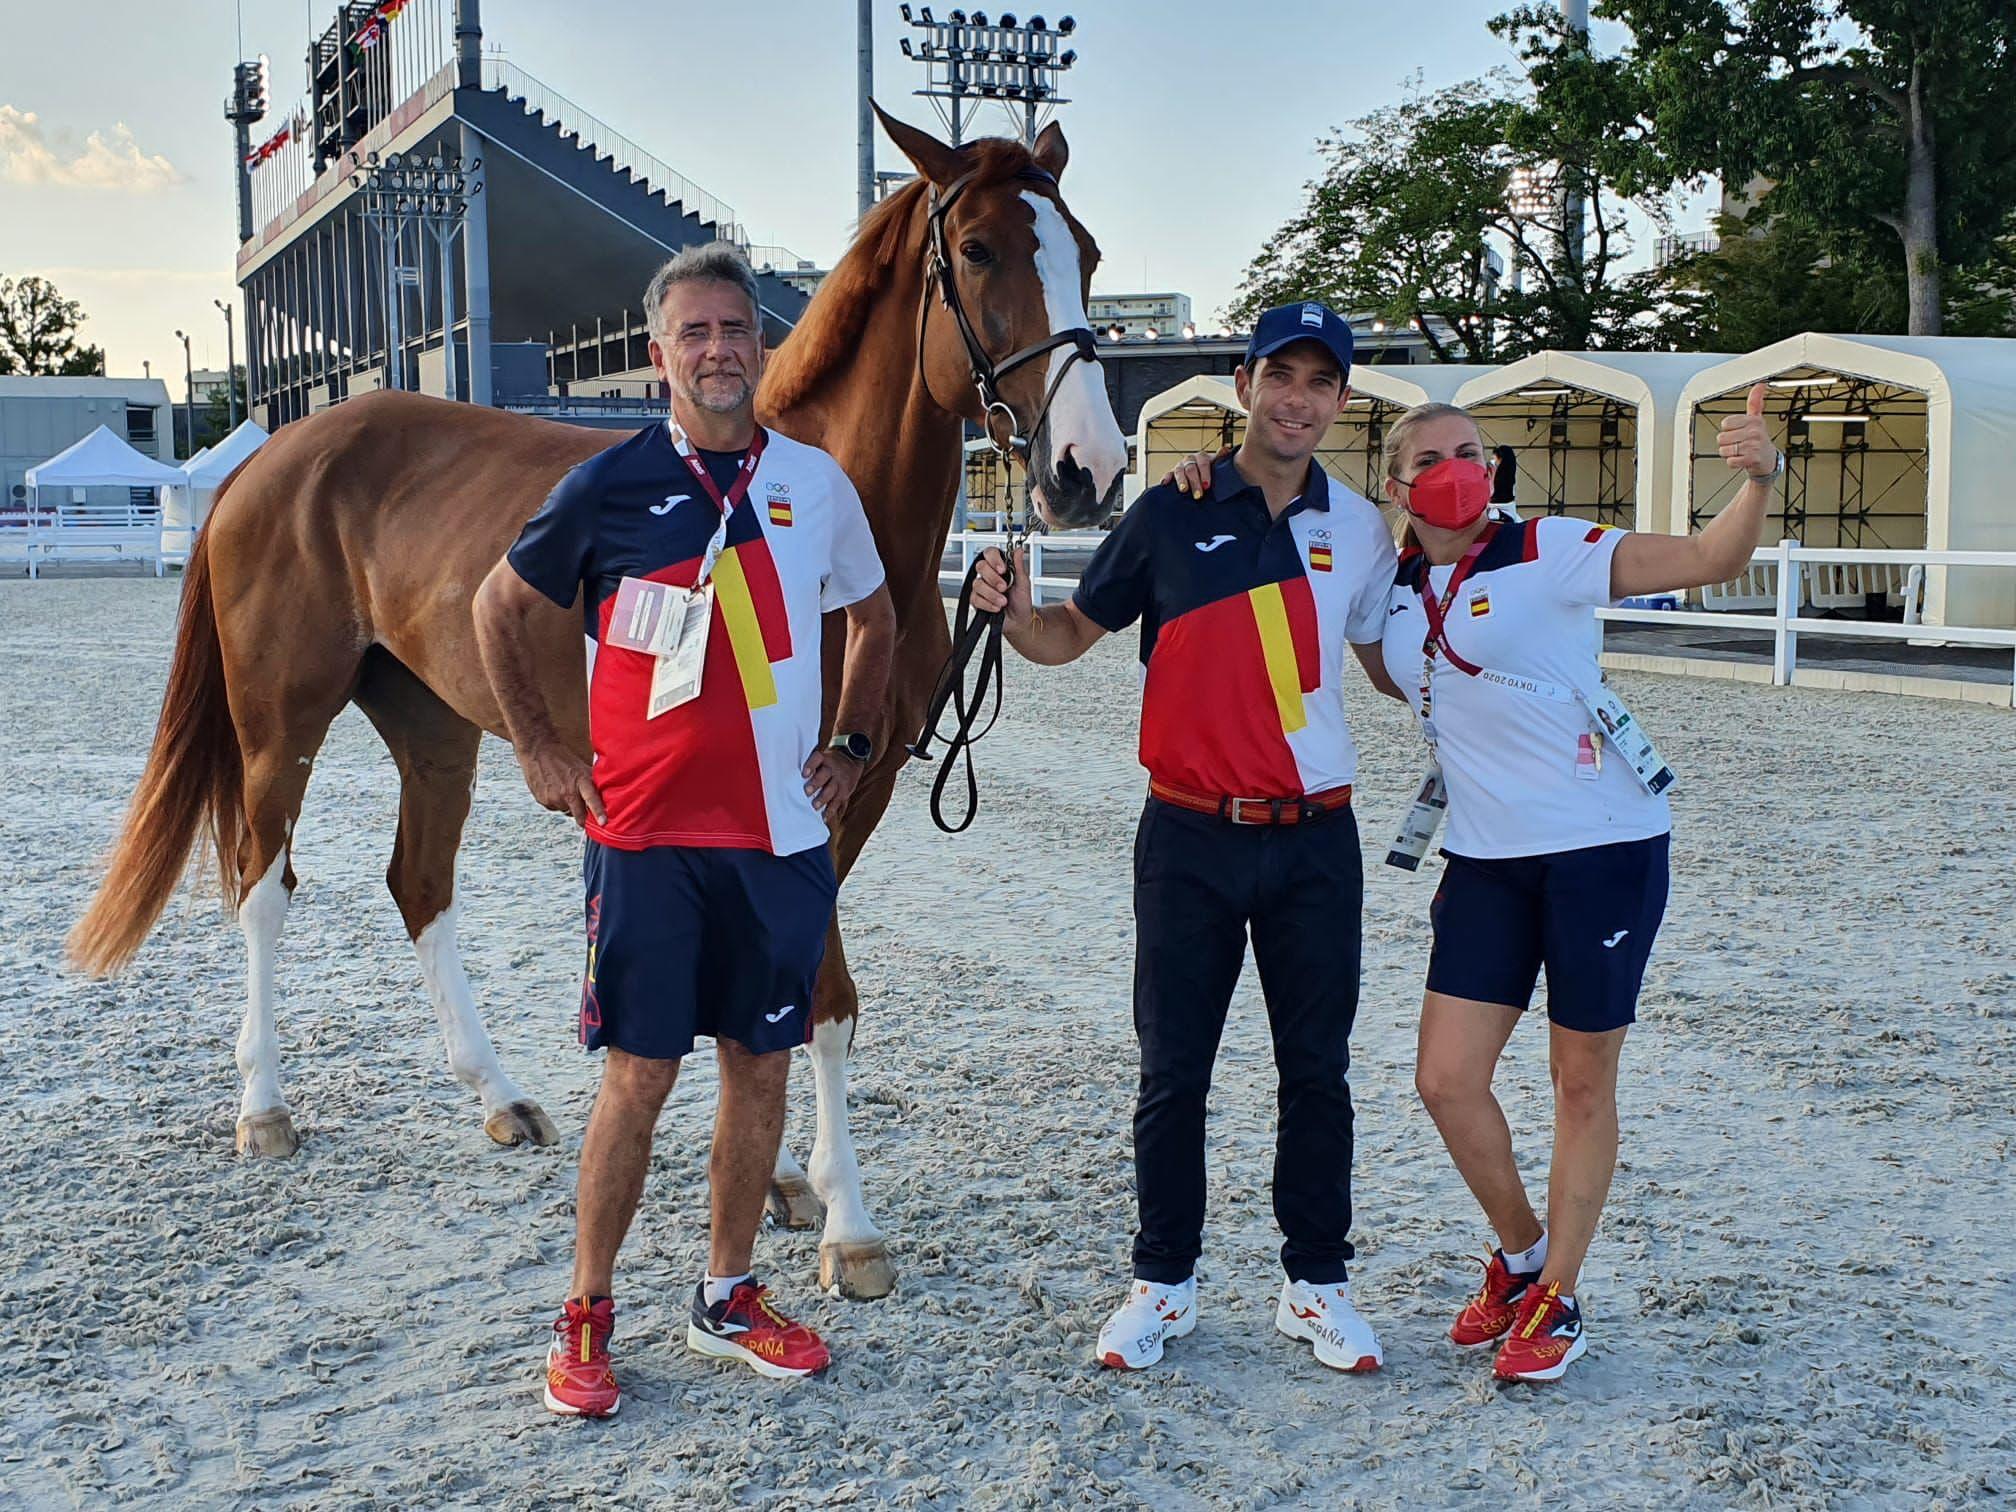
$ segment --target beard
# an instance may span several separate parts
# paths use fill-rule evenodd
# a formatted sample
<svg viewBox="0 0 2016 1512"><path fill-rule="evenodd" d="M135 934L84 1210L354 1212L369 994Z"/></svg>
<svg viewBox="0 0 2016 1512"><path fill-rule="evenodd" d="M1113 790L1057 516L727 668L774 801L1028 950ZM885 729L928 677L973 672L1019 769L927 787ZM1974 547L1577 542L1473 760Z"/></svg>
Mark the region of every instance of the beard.
<svg viewBox="0 0 2016 1512"><path fill-rule="evenodd" d="M718 414L729 414L746 406L754 392L746 376L739 372L717 371L697 378L685 388L684 398L697 407Z"/></svg>

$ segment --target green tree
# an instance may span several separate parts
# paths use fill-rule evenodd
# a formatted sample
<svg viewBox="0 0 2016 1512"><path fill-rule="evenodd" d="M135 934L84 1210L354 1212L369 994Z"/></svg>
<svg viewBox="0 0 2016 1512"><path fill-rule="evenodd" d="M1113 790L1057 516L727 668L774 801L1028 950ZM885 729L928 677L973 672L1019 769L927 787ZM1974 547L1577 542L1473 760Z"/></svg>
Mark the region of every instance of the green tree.
<svg viewBox="0 0 2016 1512"><path fill-rule="evenodd" d="M1535 113L1505 75L1492 75L1373 112L1318 143L1326 165L1300 210L1270 238L1249 266L1228 318L1247 321L1269 306L1305 298L1419 327L1434 360L1449 362L1489 355L1504 361L1546 347L1639 349L1673 344L1689 327L1654 273L1622 271L1632 245L1625 229L1625 201L1576 145L1584 121ZM1579 189L1589 209L1589 235L1581 249L1562 244L1559 205L1568 188ZM1494 244L1510 252L1522 287L1492 289L1486 273L1486 247ZM1515 169L1529 189L1514 213Z"/></svg>
<svg viewBox="0 0 2016 1512"><path fill-rule="evenodd" d="M1596 15L1623 23L1632 36L1618 72L1636 81L1639 117L1624 141L1637 152L1645 182L1671 182L1713 173L1732 186L1768 180L1767 210L1820 239L1816 254L1853 256L1858 246L1886 245L1902 272L1911 334L1941 333L1944 273L1991 257L2016 199L2016 111L2010 107L2016 77L2016 0L1598 0ZM1522 38L1529 57L1559 51L1561 22L1543 7L1526 6L1500 21L1501 28ZM1539 97L1548 108L1573 109L1572 91L1551 102L1544 82Z"/></svg>
<svg viewBox="0 0 2016 1512"><path fill-rule="evenodd" d="M31 275L17 279L0 277L0 373L30 376L103 376L105 354L96 346L79 346L75 337L85 318L79 302L63 298L57 289L45 279Z"/></svg>
<svg viewBox="0 0 2016 1512"><path fill-rule="evenodd" d="M232 430L230 400L222 389L208 399L197 415L195 440L192 449L215 445ZM232 370L231 387L235 390L238 416L242 421L248 414L245 390L245 369L242 365Z"/></svg>

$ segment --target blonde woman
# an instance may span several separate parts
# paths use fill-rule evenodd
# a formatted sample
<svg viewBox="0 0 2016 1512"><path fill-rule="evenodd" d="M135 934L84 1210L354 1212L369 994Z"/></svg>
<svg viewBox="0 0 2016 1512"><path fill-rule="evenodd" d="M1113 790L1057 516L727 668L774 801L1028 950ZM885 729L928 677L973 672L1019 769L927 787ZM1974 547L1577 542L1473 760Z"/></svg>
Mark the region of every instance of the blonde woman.
<svg viewBox="0 0 2016 1512"><path fill-rule="evenodd" d="M1386 671L1415 712L1430 751L1432 788L1447 801L1446 871L1431 908L1433 936L1419 1038L1416 1086L1497 1239L1482 1287L1449 1331L1461 1347L1497 1346L1495 1373L1501 1380L1558 1380L1587 1348L1576 1283L1612 1179L1618 1143L1617 1065L1667 898L1670 772L1601 677L1595 609L1626 597L1728 581L1750 561L1782 459L1767 433L1759 384L1717 438L1722 458L1747 479L1731 504L1691 538L1633 533L1561 516L1506 522L1489 513L1496 462L1473 419L1458 407L1429 403L1403 414L1385 436L1385 492L1408 525L1382 642ZM1556 1129L1543 1226L1514 1162L1510 1129L1491 1088L1495 1067L1546 969Z"/></svg>

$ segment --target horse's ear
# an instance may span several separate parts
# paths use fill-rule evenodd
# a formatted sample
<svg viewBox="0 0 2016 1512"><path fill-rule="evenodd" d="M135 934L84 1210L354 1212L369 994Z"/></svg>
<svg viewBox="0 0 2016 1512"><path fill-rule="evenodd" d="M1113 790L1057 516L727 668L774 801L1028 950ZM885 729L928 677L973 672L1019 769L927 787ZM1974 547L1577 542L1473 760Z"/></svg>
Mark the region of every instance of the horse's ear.
<svg viewBox="0 0 2016 1512"><path fill-rule="evenodd" d="M942 188L958 179L963 165L957 151L923 130L896 119L874 103L875 113L889 137L928 181Z"/></svg>
<svg viewBox="0 0 2016 1512"><path fill-rule="evenodd" d="M1069 148L1060 125L1053 120L1038 136L1031 154L1036 165L1050 174L1053 178L1060 179L1068 162Z"/></svg>

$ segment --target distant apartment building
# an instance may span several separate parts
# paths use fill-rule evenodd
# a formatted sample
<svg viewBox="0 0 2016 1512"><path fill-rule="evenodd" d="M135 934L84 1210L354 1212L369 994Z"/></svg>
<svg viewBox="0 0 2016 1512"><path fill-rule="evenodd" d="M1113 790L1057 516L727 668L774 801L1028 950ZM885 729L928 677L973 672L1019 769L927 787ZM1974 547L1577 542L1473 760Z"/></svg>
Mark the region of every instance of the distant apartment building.
<svg viewBox="0 0 2016 1512"><path fill-rule="evenodd" d="M1185 294L1166 292L1162 293L1093 295L1088 302L1088 314L1092 328L1103 333L1118 325L1124 337L1153 335L1159 338L1180 337L1193 323L1191 298Z"/></svg>
<svg viewBox="0 0 2016 1512"><path fill-rule="evenodd" d="M0 377L0 518L20 515L27 503L26 471L52 458L102 425L145 455L170 464L177 460L172 406L165 381L151 378L51 377Z"/></svg>

